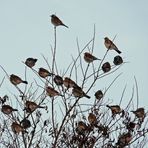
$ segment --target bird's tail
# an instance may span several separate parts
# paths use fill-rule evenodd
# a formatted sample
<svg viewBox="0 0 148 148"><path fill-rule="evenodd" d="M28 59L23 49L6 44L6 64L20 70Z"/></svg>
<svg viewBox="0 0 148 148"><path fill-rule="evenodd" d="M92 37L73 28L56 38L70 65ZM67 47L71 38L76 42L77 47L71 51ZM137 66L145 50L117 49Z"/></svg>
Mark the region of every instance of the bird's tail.
<svg viewBox="0 0 148 148"><path fill-rule="evenodd" d="M67 28L70 28L64 24L61 24Z"/></svg>
<svg viewBox="0 0 148 148"><path fill-rule="evenodd" d="M28 84L28 82L26 81L22 81L22 83Z"/></svg>
<svg viewBox="0 0 148 148"><path fill-rule="evenodd" d="M119 50L117 49L116 49L114 50L119 54L123 53Z"/></svg>
<svg viewBox="0 0 148 148"><path fill-rule="evenodd" d="M13 111L19 111L17 109L13 109Z"/></svg>
<svg viewBox="0 0 148 148"><path fill-rule="evenodd" d="M111 108L109 105L106 105L106 107Z"/></svg>
<svg viewBox="0 0 148 148"><path fill-rule="evenodd" d="M38 106L38 108L46 108L46 106Z"/></svg>
<svg viewBox="0 0 148 148"><path fill-rule="evenodd" d="M85 97L89 99L91 98L91 97L85 94L84 95Z"/></svg>

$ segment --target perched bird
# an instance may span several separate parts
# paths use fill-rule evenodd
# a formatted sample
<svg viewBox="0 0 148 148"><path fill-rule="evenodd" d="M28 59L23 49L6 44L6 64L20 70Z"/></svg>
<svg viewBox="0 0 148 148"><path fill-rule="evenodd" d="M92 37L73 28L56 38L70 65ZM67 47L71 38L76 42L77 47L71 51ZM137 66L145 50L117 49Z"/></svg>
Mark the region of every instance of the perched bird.
<svg viewBox="0 0 148 148"><path fill-rule="evenodd" d="M88 120L91 125L93 125L97 124L97 119L95 114L91 113L89 113Z"/></svg>
<svg viewBox="0 0 148 148"><path fill-rule="evenodd" d="M10 77L10 81L12 84L17 85L21 83L29 84L28 83L28 82L23 80L19 77L13 74L11 74Z"/></svg>
<svg viewBox="0 0 148 148"><path fill-rule="evenodd" d="M60 76L59 75L55 75L53 81L54 79L55 84L58 85L62 85L63 83L63 78Z"/></svg>
<svg viewBox="0 0 148 148"><path fill-rule="evenodd" d="M72 94L76 97L81 97L79 98L84 97L85 97L89 99L91 97L87 95L82 89L83 88L76 86L78 87L74 87L72 90Z"/></svg>
<svg viewBox="0 0 148 148"><path fill-rule="evenodd" d="M117 114L119 114L123 111L122 110L119 105L110 105L112 106L106 105L106 108L107 106L110 110L111 108L112 114L113 116Z"/></svg>
<svg viewBox="0 0 148 148"><path fill-rule="evenodd" d="M119 50L113 42L107 37L105 37L104 40L105 40L104 43L105 47L109 50L114 50L120 54L122 52L120 51Z"/></svg>
<svg viewBox="0 0 148 148"><path fill-rule="evenodd" d="M13 122L11 126L12 130L15 134L19 134L19 133L24 131L24 129L21 125L16 122Z"/></svg>
<svg viewBox="0 0 148 148"><path fill-rule="evenodd" d="M49 76L53 76L54 74L51 73L47 70L43 68L39 68L39 69L38 73L40 77L45 78Z"/></svg>
<svg viewBox="0 0 148 148"><path fill-rule="evenodd" d="M63 83L66 88L74 88L72 87L77 86L77 84L71 79L67 77L66 76L63 82Z"/></svg>
<svg viewBox="0 0 148 148"><path fill-rule="evenodd" d="M61 94L53 88L49 86L46 87L46 92L48 96L53 97L57 96L61 96Z"/></svg>
<svg viewBox="0 0 148 148"><path fill-rule="evenodd" d="M123 61L122 57L118 55L119 56L114 57L114 61L112 62L116 65L119 65L123 63Z"/></svg>
<svg viewBox="0 0 148 148"><path fill-rule="evenodd" d="M130 111L134 113L137 118L142 118L143 120L145 116L145 112L144 108L138 108L138 109L134 111Z"/></svg>
<svg viewBox="0 0 148 148"><path fill-rule="evenodd" d="M15 109L8 105L3 105L1 109L1 111L5 114L9 115L10 114L14 111L18 111L19 110Z"/></svg>
<svg viewBox="0 0 148 148"><path fill-rule="evenodd" d="M79 121L76 128L76 132L81 135L83 135L86 130L87 130L87 126L83 121Z"/></svg>
<svg viewBox="0 0 148 148"><path fill-rule="evenodd" d="M119 136L118 140L117 145L124 147L128 145L130 143L132 139L132 135L129 131L128 133L123 133L123 134Z"/></svg>
<svg viewBox="0 0 148 148"><path fill-rule="evenodd" d="M56 15L52 14L51 17L51 22L55 27L60 26L64 26L68 28L69 27L65 25Z"/></svg>
<svg viewBox="0 0 148 148"><path fill-rule="evenodd" d="M134 127L135 129L136 123L132 122L128 122L130 123L127 123L126 127L129 131L133 131Z"/></svg>
<svg viewBox="0 0 148 148"><path fill-rule="evenodd" d="M34 66L35 66L35 64L37 61L37 59L31 58L27 58L25 62L26 65L31 68Z"/></svg>
<svg viewBox="0 0 148 148"><path fill-rule="evenodd" d="M84 55L84 60L88 63L90 63L94 61L95 60L102 60L100 59L99 59L88 52L85 52Z"/></svg>
<svg viewBox="0 0 148 148"><path fill-rule="evenodd" d="M98 90L95 94L96 99L101 100L99 99L103 98L103 92L100 90Z"/></svg>
<svg viewBox="0 0 148 148"><path fill-rule="evenodd" d="M21 122L21 126L25 129L29 128L30 126L31 128L31 124L30 121L26 118L24 118Z"/></svg>
<svg viewBox="0 0 148 148"><path fill-rule="evenodd" d="M26 101L25 106L26 111L31 113L32 112L36 110L38 108L45 108L45 106L42 106L38 105L34 102L30 101Z"/></svg>
<svg viewBox="0 0 148 148"><path fill-rule="evenodd" d="M109 62L107 62L102 65L102 69L104 73L109 72L111 70L111 66Z"/></svg>

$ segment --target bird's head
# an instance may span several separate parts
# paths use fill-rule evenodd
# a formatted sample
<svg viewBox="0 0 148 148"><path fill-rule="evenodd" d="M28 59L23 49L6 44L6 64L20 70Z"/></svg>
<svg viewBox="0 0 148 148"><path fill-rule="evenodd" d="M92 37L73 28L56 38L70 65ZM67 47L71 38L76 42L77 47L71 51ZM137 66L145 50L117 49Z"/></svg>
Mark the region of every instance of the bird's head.
<svg viewBox="0 0 148 148"><path fill-rule="evenodd" d="M49 16L52 18L54 17L57 16L53 14Z"/></svg>
<svg viewBox="0 0 148 148"><path fill-rule="evenodd" d="M110 39L107 37L104 38L105 41Z"/></svg>

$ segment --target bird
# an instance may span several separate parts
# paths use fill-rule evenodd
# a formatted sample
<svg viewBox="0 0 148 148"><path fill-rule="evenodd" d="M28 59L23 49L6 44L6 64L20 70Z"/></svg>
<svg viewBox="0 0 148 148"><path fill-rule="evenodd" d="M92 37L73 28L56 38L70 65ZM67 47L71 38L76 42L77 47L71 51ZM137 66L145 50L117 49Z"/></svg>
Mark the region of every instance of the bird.
<svg viewBox="0 0 148 148"><path fill-rule="evenodd" d="M119 135L117 145L124 147L126 146L131 142L132 138L132 135L129 131L128 133L124 133L121 135Z"/></svg>
<svg viewBox="0 0 148 148"><path fill-rule="evenodd" d="M30 121L26 118L25 118L20 122L22 127L25 129L29 128L30 126L31 128L31 125Z"/></svg>
<svg viewBox="0 0 148 148"><path fill-rule="evenodd" d="M15 134L19 134L21 132L25 131L23 127L19 124L17 122L13 122L11 126L12 130Z"/></svg>
<svg viewBox="0 0 148 148"><path fill-rule="evenodd" d="M42 106L38 105L34 102L30 101L26 101L25 106L26 111L30 113L31 113L37 109L38 108L45 108L45 106Z"/></svg>
<svg viewBox="0 0 148 148"><path fill-rule="evenodd" d="M52 14L51 17L51 22L55 27L60 26L64 26L68 28L69 27L65 25L56 15Z"/></svg>
<svg viewBox="0 0 148 148"><path fill-rule="evenodd" d="M138 108L138 109L134 111L130 111L134 113L137 118L142 118L143 120L145 116L145 112L144 108Z"/></svg>
<svg viewBox="0 0 148 148"><path fill-rule="evenodd" d="M18 110L13 108L9 105L2 105L1 111L5 114L9 115L10 114L14 111L18 111Z"/></svg>
<svg viewBox="0 0 148 148"><path fill-rule="evenodd" d="M81 135L84 134L84 133L87 129L87 125L82 121L79 121L76 128L76 132Z"/></svg>
<svg viewBox="0 0 148 148"><path fill-rule="evenodd" d="M60 76L59 75L55 75L53 81L54 79L55 84L58 85L62 85L63 83L63 78Z"/></svg>
<svg viewBox="0 0 148 148"><path fill-rule="evenodd" d="M91 125L93 125L97 124L97 119L95 114L91 113L89 113L88 120Z"/></svg>
<svg viewBox="0 0 148 148"><path fill-rule="evenodd" d="M116 65L119 65L123 63L123 61L122 57L118 55L119 56L115 56L114 59L113 63Z"/></svg>
<svg viewBox="0 0 148 148"><path fill-rule="evenodd" d="M66 88L74 88L72 87L77 86L77 84L71 79L67 77L65 77L63 83Z"/></svg>
<svg viewBox="0 0 148 148"><path fill-rule="evenodd" d="M47 69L41 68L40 67L38 73L40 77L45 78L49 76L53 76L55 74L50 73Z"/></svg>
<svg viewBox="0 0 148 148"><path fill-rule="evenodd" d="M101 90L97 90L99 91L95 92L95 95L96 99L101 100L99 99L103 98L103 92Z"/></svg>
<svg viewBox="0 0 148 148"><path fill-rule="evenodd" d="M114 50L118 53L121 54L121 52L111 40L107 37L105 37L104 40L105 40L104 43L105 47L109 50Z"/></svg>
<svg viewBox="0 0 148 148"><path fill-rule="evenodd" d="M34 66L35 66L35 64L37 61L37 59L33 58L27 58L25 62L26 65L31 68Z"/></svg>
<svg viewBox="0 0 148 148"><path fill-rule="evenodd" d="M23 80L19 77L17 75L11 74L10 77L10 81L13 85L17 85L21 83L29 84L28 83L28 82Z"/></svg>
<svg viewBox="0 0 148 148"><path fill-rule="evenodd" d="M102 65L102 69L104 73L109 72L111 70L111 66L109 62L106 62Z"/></svg>
<svg viewBox="0 0 148 148"><path fill-rule="evenodd" d="M85 97L89 99L90 99L90 96L89 96L83 91L81 87L76 86L76 88L75 86L72 90L72 94L76 97L80 97L78 98Z"/></svg>
<svg viewBox="0 0 148 148"><path fill-rule="evenodd" d="M122 110L119 105L110 105L112 106L106 105L106 108L107 106L110 110L111 108L112 114L113 116L117 114L119 114L123 111Z"/></svg>
<svg viewBox="0 0 148 148"><path fill-rule="evenodd" d="M84 60L88 63L90 63L94 61L95 60L102 60L100 59L99 59L88 52L85 52L84 55Z"/></svg>
<svg viewBox="0 0 148 148"><path fill-rule="evenodd" d="M53 97L58 96L62 96L60 93L53 88L49 86L46 87L46 92L48 96Z"/></svg>

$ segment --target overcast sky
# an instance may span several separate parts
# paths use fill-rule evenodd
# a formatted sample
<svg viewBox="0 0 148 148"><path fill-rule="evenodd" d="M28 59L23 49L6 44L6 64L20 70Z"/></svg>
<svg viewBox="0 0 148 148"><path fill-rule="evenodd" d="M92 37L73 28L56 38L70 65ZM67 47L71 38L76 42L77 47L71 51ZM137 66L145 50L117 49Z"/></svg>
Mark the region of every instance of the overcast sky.
<svg viewBox="0 0 148 148"><path fill-rule="evenodd" d="M139 106L148 107L148 101L147 95L148 73L147 67L148 59L148 51L147 47L148 39L148 10L147 8L148 4L147 0L140 1L138 0L126 0L122 1L116 0L109 1L97 0L88 1L84 0L21 0L6 1L0 0L0 52L1 50L0 59L0 65L2 65L9 74L13 73L24 77L24 66L22 62L28 57L34 57L39 59L37 67L42 65L46 65L41 55L42 54L51 59L50 49L53 44L53 26L50 21L50 15L55 14L62 19L65 24L69 26L69 29L62 27L58 27L57 32L57 61L59 65L59 69L62 70L70 63L71 55L76 56L77 51L76 38L78 38L80 43L81 48L92 38L94 25L95 23L96 31L96 36L94 54L101 58L106 50L104 46L104 40L103 38L107 36L112 39L117 35L115 42L122 52L121 56L123 57L124 61L128 61L130 63L125 64L120 70L107 79L101 80L102 86L99 82L99 88L103 89L111 83L111 79L116 77L120 72L124 72L110 91L110 95L109 96L111 100L118 100L121 96L122 90L127 83L127 91L129 93L124 101L125 102L130 99L134 82L134 75L138 81L139 91L139 98L140 102ZM5 81L0 91L0 96L2 96L11 89L8 85L8 80ZM114 51L108 54L108 58L114 59L112 58L117 55ZM0 81L5 74L1 69L0 76Z"/></svg>

